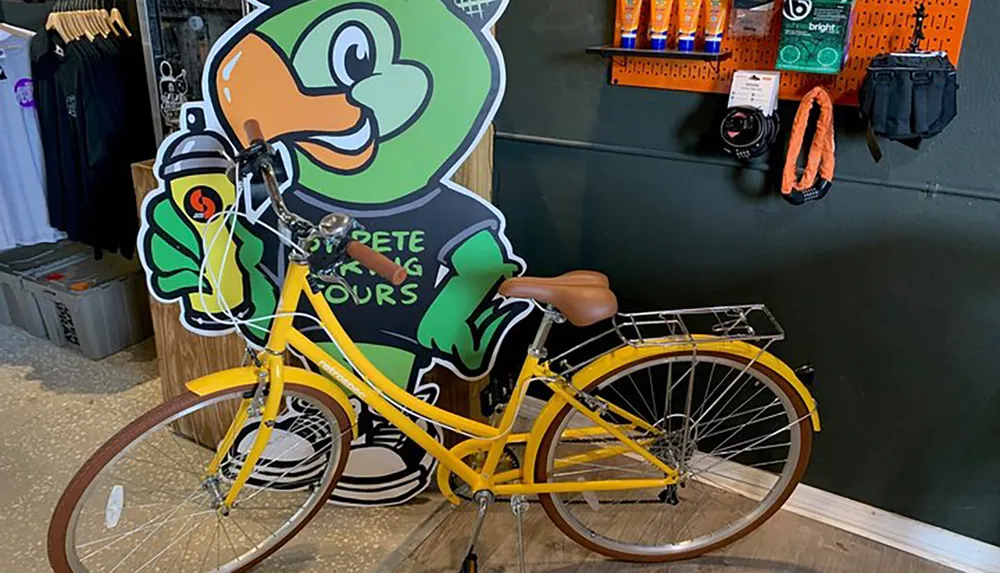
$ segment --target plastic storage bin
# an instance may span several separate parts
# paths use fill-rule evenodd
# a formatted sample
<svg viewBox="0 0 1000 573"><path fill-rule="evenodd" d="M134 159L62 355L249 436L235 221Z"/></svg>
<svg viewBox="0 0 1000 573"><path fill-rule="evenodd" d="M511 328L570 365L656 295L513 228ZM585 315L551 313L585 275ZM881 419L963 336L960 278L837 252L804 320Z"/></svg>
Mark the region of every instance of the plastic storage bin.
<svg viewBox="0 0 1000 573"><path fill-rule="evenodd" d="M106 255L101 261L87 260L56 269L46 275L24 281L24 287L36 300L49 338L54 344L75 348L91 359L100 359L147 338L153 333L147 292L142 271L137 261L129 261L117 255Z"/></svg>
<svg viewBox="0 0 1000 573"><path fill-rule="evenodd" d="M18 248L0 253L0 323L17 325L37 337L46 338L47 334L40 310L34 297L23 288L23 280L50 273L55 269L91 258L91 249L83 245L67 241L56 243L50 243Z"/></svg>

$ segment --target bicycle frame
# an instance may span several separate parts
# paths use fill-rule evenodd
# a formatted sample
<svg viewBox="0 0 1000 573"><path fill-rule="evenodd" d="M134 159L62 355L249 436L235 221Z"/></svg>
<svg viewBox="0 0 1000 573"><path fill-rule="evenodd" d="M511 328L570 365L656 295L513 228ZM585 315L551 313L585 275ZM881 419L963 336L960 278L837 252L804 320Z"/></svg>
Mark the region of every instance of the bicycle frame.
<svg viewBox="0 0 1000 573"><path fill-rule="evenodd" d="M226 496L225 507L231 508L253 471L270 439L273 423L280 411L285 380L284 352L291 347L313 362L326 374L394 425L439 461L442 466L469 484L473 491L486 490L498 495L525 495L543 493L621 490L664 487L678 483L678 472L649 452L644 445L652 443L655 438L632 439L627 433L639 429L654 435L662 434L661 430L609 403L603 406L629 423L616 424L603 420L602 415L578 401L574 387L555 374L533 352L526 358L508 405L497 427L466 418L424 402L397 386L372 364L346 333L322 294L314 292L308 281L309 267L306 263L292 262L289 267L267 345L261 355L269 388L256 438L245 462ZM514 443L526 443L529 451L536 451L547 424L538 424L529 434L512 434L511 430L529 385L532 380L542 380L551 388L558 400L568 404L593 422L595 426L564 430L563 436L602 436L616 438L617 444L555 460L555 466L560 468L625 454L643 458L663 472L663 478L536 483L528 472L519 470L496 473L505 446ZM362 379L293 327L294 317L303 293L345 357L363 375ZM433 438L395 404L422 417L474 436L472 451L488 451L485 463L478 471L463 461L470 447L464 443L450 450ZM215 474L248 417L252 398L245 398L205 475ZM326 391L332 395L339 390L331 383ZM448 490L446 494L454 503L458 500ZM199 387L198 394L207 390Z"/></svg>

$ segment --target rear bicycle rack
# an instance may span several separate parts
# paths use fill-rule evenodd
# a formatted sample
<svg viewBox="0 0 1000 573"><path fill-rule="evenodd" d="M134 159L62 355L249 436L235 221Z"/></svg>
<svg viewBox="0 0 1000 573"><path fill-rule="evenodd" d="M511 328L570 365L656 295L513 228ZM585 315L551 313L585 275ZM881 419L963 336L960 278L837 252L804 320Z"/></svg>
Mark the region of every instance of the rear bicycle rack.
<svg viewBox="0 0 1000 573"><path fill-rule="evenodd" d="M784 330L764 304L750 304L619 314L615 316L609 329L555 356L549 361L554 371L561 376L568 376L586 366L604 354L625 347L651 347L692 346L696 348L702 344L730 341L751 342L765 350L774 342L785 339Z"/></svg>

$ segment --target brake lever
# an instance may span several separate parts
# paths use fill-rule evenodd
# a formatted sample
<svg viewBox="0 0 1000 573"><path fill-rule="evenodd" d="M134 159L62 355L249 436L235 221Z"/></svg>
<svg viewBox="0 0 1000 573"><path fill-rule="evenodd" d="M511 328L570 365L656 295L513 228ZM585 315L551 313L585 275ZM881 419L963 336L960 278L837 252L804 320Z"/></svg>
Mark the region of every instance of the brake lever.
<svg viewBox="0 0 1000 573"><path fill-rule="evenodd" d="M360 300L356 292L350 286L344 278L338 274L332 269L326 269L326 270L315 272L314 276L321 281L327 284L335 284L344 288L344 289L357 307L361 305Z"/></svg>

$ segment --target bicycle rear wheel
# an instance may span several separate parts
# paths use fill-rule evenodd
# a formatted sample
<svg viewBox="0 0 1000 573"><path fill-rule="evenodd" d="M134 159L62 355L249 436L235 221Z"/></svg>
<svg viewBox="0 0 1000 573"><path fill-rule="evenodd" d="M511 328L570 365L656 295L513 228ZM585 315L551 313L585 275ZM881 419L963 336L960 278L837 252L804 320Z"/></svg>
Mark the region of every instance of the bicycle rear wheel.
<svg viewBox="0 0 1000 573"><path fill-rule="evenodd" d="M103 445L74 476L57 504L49 529L48 550L51 567L58 573L106 573L152 571L204 572L245 572L280 548L311 520L331 494L345 466L351 440L349 417L334 399L314 389L290 383L285 386L285 402L263 456L228 515L224 516L215 509L244 461L260 420L247 422L216 475L206 477L204 473L215 453L213 444L200 444L180 433L212 415L226 428L252 384L203 397L188 393L167 402L141 416Z"/></svg>
<svg viewBox="0 0 1000 573"><path fill-rule="evenodd" d="M811 449L812 429L806 404L788 381L764 365L734 354L665 349L662 354L635 361L593 382L584 390L654 427L658 431L633 429L629 433L660 460L680 472L680 485L666 488L539 495L540 502L556 526L581 545L612 558L630 561L661 562L692 558L726 545L752 532L777 511L794 490L806 468ZM586 437L587 432L566 433L568 429L598 428L583 414L567 405L556 415L543 437L535 466L535 482L552 482L662 478L664 473L631 450L570 465L556 461L603 448L612 454L621 443L608 435ZM627 418L608 410L603 418L617 424L628 424Z"/></svg>

